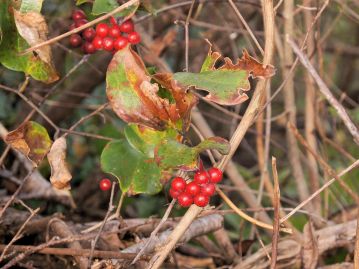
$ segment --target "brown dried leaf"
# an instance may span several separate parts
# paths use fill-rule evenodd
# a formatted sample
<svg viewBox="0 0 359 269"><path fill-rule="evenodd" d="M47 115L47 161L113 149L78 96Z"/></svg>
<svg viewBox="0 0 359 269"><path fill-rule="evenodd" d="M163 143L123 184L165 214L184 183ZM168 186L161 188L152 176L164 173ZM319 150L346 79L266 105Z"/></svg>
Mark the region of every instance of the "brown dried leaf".
<svg viewBox="0 0 359 269"><path fill-rule="evenodd" d="M157 57L161 54L163 50L172 44L177 35L177 31L176 28L172 28L163 36L161 36L155 39L152 43L149 48L153 57Z"/></svg>
<svg viewBox="0 0 359 269"><path fill-rule="evenodd" d="M303 261L304 269L313 269L317 268L317 266L319 255L318 244L317 239L315 235L313 226L311 221L309 220L307 224L304 227L304 232L303 253Z"/></svg>
<svg viewBox="0 0 359 269"><path fill-rule="evenodd" d="M51 167L51 175L50 180L53 186L58 189L70 189L70 182L72 177L71 173L70 173L66 163L66 149L67 147L66 142L66 138L61 137L55 140L47 156L49 162Z"/></svg>
<svg viewBox="0 0 359 269"><path fill-rule="evenodd" d="M45 20L43 16L39 13L35 12L31 12L23 13L18 11L14 9L14 17L16 26L19 33L27 42L31 46L41 43L47 40L48 28ZM42 61L46 63L52 68L54 68L53 66L51 49L49 45L47 45L35 50L38 55Z"/></svg>
<svg viewBox="0 0 359 269"><path fill-rule="evenodd" d="M33 121L29 121L19 126L16 130L9 132L5 138L5 142L10 145L14 149L19 151L25 155L29 160L31 160L34 166L38 166L43 159L46 155L50 148L52 142L48 134L46 129L41 125Z"/></svg>

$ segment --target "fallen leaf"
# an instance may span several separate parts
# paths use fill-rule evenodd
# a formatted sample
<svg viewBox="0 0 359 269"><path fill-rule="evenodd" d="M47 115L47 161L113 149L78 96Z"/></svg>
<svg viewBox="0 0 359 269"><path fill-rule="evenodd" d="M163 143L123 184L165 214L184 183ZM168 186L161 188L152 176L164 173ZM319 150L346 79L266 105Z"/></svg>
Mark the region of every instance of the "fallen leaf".
<svg viewBox="0 0 359 269"><path fill-rule="evenodd" d="M5 142L15 149L24 154L27 158L33 162L34 166L38 166L50 149L52 142L48 134L46 129L41 125L33 121L29 121L19 126L16 130L9 132L5 138Z"/></svg>
<svg viewBox="0 0 359 269"><path fill-rule="evenodd" d="M72 176L70 172L66 163L66 148L67 150L66 138L61 137L56 139L53 144L47 156L49 163L51 167L51 175L50 180L52 185L56 188L61 190L66 189L70 189L70 183Z"/></svg>
<svg viewBox="0 0 359 269"><path fill-rule="evenodd" d="M177 35L177 30L176 28L172 28L163 36L161 36L155 39L151 44L149 48L150 52L151 50L151 55L157 57L163 52L163 50L172 44Z"/></svg>
<svg viewBox="0 0 359 269"><path fill-rule="evenodd" d="M179 84L183 88L195 87L197 89L206 91L209 93L204 97L208 100L222 105L236 105L245 101L249 98L245 92L250 90L249 77L258 78L269 78L275 74L275 68L271 65L267 65L265 66L249 55L247 51L243 49L243 55L241 59L238 59L236 63L233 63L231 59L225 57L223 65L217 68L215 66L217 62L221 57L220 53L216 52L212 52L211 45L209 51L209 52L202 66L200 73L180 72L174 74L174 78Z"/></svg>
<svg viewBox="0 0 359 269"><path fill-rule="evenodd" d="M195 97L176 85L166 80L169 77L155 77L158 81L167 85L161 85L151 82L151 78L147 72L144 64L139 56L128 46L124 49L116 53L108 67L106 79L107 85L106 93L113 110L124 122L141 124L159 130L165 130L168 126L182 128L182 122L188 122L187 118L181 121L185 117L189 117L189 111L197 101Z"/></svg>

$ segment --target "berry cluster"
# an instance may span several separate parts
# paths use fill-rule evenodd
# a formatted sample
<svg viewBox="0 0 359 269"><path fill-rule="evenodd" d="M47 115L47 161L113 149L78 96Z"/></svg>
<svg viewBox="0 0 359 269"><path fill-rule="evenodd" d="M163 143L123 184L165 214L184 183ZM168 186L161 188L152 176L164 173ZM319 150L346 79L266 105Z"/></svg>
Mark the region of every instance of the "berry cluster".
<svg viewBox="0 0 359 269"><path fill-rule="evenodd" d="M188 183L181 177L176 177L172 180L170 189L169 193L172 198L178 200L179 204L183 207L188 207L194 203L195 204L200 207L205 207L209 202L210 198L215 192L215 184L221 181L223 175L221 170L217 168L213 167L207 171L203 170L195 173L193 181Z"/></svg>
<svg viewBox="0 0 359 269"><path fill-rule="evenodd" d="M110 17L110 24L104 23L100 23L96 25L96 28L87 28L79 34L72 34L70 37L70 45L75 48L81 46L84 53L88 54L92 54L99 50L105 50L113 53L126 47L128 43L133 44L138 44L141 40L140 36L134 29L134 25L132 20L128 20L119 25L114 17ZM74 10L72 14L72 18L74 22L70 27L70 30L72 30L83 25L87 23L86 14L81 10Z"/></svg>

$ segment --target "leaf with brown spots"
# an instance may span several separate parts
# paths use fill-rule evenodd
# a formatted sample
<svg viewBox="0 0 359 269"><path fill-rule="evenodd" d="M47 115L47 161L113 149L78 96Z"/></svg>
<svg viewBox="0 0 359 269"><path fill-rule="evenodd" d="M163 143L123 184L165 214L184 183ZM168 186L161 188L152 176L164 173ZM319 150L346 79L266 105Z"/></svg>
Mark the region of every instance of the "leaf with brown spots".
<svg viewBox="0 0 359 269"><path fill-rule="evenodd" d="M221 55L217 52L212 52L211 46L209 52L202 66L200 73L179 72L174 74L174 78L179 84L179 86L187 88L192 87L209 92L205 98L213 102L223 105L237 105L247 100L248 96L243 92L251 90L250 89L249 77L258 78L269 78L275 74L275 68L271 65L265 66L249 55L247 51L243 49L243 55L241 59L238 59L236 63L233 63L231 59L225 57L223 65L217 68L215 66Z"/></svg>
<svg viewBox="0 0 359 269"><path fill-rule="evenodd" d="M124 49L116 53L108 67L106 79L107 85L106 92L112 108L117 115L126 122L141 124L159 130L163 130L169 127L183 128L181 119L185 114L188 118L189 111L198 99L187 93L181 88L174 84L173 85L165 79L157 78L161 82L172 88L166 89L156 83L151 83L151 78L147 72L144 64L139 56L128 46ZM183 97L184 100L180 100L179 96Z"/></svg>
<svg viewBox="0 0 359 269"><path fill-rule="evenodd" d="M53 144L47 156L49 163L51 167L51 175L50 180L52 185L56 188L61 190L66 189L66 190L70 189L70 183L72 176L68 168L66 161L66 148L67 150L66 138L61 137L56 139Z"/></svg>
<svg viewBox="0 0 359 269"><path fill-rule="evenodd" d="M27 158L33 162L34 166L38 166L46 155L50 149L52 142L50 138L46 129L41 125L33 121L29 121L19 126L16 130L9 132L5 139L5 142L15 149L24 154Z"/></svg>

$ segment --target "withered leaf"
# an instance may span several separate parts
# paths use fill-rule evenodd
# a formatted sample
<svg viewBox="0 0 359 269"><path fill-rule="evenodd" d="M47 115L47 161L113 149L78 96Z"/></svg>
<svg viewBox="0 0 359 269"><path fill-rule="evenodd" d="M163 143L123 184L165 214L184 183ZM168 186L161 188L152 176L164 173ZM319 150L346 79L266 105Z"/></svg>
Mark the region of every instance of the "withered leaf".
<svg viewBox="0 0 359 269"><path fill-rule="evenodd" d="M46 129L41 125L33 121L29 121L21 125L15 130L8 133L4 141L14 149L19 151L24 154L27 158L33 162L34 166L38 166L45 156L50 149L52 142L48 134Z"/></svg>
<svg viewBox="0 0 359 269"><path fill-rule="evenodd" d="M139 56L128 46L124 49L116 53L108 67L106 80L107 82L107 95L111 105L116 114L126 122L142 124L157 130L164 130L168 126L177 126L182 124L181 118L185 115L189 115L189 109L196 103L197 99L182 89L173 84L173 85L164 78L157 77L157 80L170 87L166 89L159 85L151 82L151 78L147 72L144 64ZM184 97L180 100L178 96Z"/></svg>
<svg viewBox="0 0 359 269"><path fill-rule="evenodd" d="M72 176L68 168L66 161L66 148L67 150L66 138L61 137L56 139L53 144L47 156L49 163L51 167L51 175L50 180L53 186L58 189L70 189L70 183Z"/></svg>
<svg viewBox="0 0 359 269"><path fill-rule="evenodd" d="M304 226L304 230L303 255L302 254L303 260L303 268L306 269L313 269L317 268L318 258L319 260L319 254L317 238L316 238L313 226L311 221L309 220L307 224Z"/></svg>

